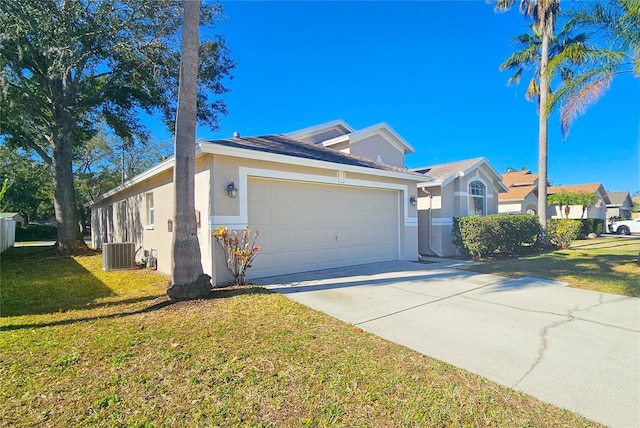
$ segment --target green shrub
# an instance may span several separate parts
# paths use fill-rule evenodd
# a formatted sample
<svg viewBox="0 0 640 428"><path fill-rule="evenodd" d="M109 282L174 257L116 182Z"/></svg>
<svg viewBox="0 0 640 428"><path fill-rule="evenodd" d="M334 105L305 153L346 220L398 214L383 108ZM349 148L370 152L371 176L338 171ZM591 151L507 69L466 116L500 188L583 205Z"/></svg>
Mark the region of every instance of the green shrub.
<svg viewBox="0 0 640 428"><path fill-rule="evenodd" d="M575 239L577 239L583 224L580 220L564 219L549 219L547 223L547 232L549 237L549 241L554 245L564 249L568 248Z"/></svg>
<svg viewBox="0 0 640 428"><path fill-rule="evenodd" d="M578 237L582 239L586 238L590 233L594 233L599 236L603 232L604 220L600 219L591 218L589 219L581 219L581 228Z"/></svg>
<svg viewBox="0 0 640 428"><path fill-rule="evenodd" d="M454 243L462 254L476 258L481 258L488 255L497 254L506 256L518 254L536 243L540 228L536 215L522 215L494 214L487 216L478 216L458 217L454 218L452 234Z"/></svg>
<svg viewBox="0 0 640 428"><path fill-rule="evenodd" d="M53 241L57 240L57 227L53 226L39 225L31 225L24 227L16 227L15 236L15 242L34 241Z"/></svg>

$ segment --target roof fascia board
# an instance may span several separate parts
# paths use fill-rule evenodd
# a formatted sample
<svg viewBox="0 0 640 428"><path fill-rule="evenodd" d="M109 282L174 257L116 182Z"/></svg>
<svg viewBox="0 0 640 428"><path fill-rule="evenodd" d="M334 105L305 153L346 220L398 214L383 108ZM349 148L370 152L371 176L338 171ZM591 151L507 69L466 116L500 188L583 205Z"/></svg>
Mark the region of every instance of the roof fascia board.
<svg viewBox="0 0 640 428"><path fill-rule="evenodd" d="M354 129L341 119L332 121L297 130L284 134L286 136L293 139L300 139L321 133L335 128L336 129L341 127L347 131L347 133L353 133Z"/></svg>
<svg viewBox="0 0 640 428"><path fill-rule="evenodd" d="M473 164L463 170L451 175L444 180L442 185L444 186L452 182L457 178L470 174L474 170L484 165L498 178L501 180L499 181L500 189L504 192L508 192L508 188L504 184L502 181L502 176L488 163L487 159L483 157Z"/></svg>
<svg viewBox="0 0 640 428"><path fill-rule="evenodd" d="M288 164L299 166L306 166L310 167L344 171L383 177L404 179L417 182L426 180L424 176L417 176L413 174L378 169L317 160L272 153L264 152L256 150L224 146L213 143L207 143L202 145L203 152L207 153L230 156Z"/></svg>
<svg viewBox="0 0 640 428"><path fill-rule="evenodd" d="M352 142L369 137L369 136L377 134L387 133L390 138L387 138L393 145L405 154L415 153L415 149L403 138L392 129L389 125L382 121L381 123L373 125L363 129L354 132L349 136Z"/></svg>
<svg viewBox="0 0 640 428"><path fill-rule="evenodd" d="M110 190L99 196L95 199L87 203L86 206L90 206L95 204L130 187L167 170L173 168L175 157L171 157L151 168L141 173L113 189ZM196 157L204 153L202 150L202 144L199 140L196 144L195 155Z"/></svg>
<svg viewBox="0 0 640 428"><path fill-rule="evenodd" d="M340 136L332 138L332 139L324 141L321 144L325 147L329 147L333 145L341 143L350 140L350 134L345 134Z"/></svg>
<svg viewBox="0 0 640 428"><path fill-rule="evenodd" d="M443 183L439 181L433 180L434 181L421 182L417 184L418 189L419 188L426 187L440 187L444 184ZM429 178L428 176L424 178Z"/></svg>

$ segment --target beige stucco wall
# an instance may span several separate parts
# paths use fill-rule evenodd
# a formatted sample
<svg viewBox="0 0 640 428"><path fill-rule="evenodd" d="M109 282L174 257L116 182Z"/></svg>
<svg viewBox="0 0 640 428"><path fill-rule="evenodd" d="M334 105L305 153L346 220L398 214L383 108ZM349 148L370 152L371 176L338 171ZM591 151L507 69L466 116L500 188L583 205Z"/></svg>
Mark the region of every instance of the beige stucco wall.
<svg viewBox="0 0 640 428"><path fill-rule="evenodd" d="M382 157L382 162L399 167L404 167L404 152L399 150L390 143L385 138L380 135L373 135L357 141L352 141L350 144L350 154L373 160L378 160L378 156Z"/></svg>
<svg viewBox="0 0 640 428"><path fill-rule="evenodd" d="M172 234L169 230L169 221L173 222L173 199L174 195L173 176L173 169L171 168L101 201L92 207L92 241L94 248L101 249L104 242L134 242L136 250L140 249L136 254L136 261L141 262L145 250L153 250L157 257L158 270L169 275L171 271ZM201 221L197 231L202 257L204 271L211 275L210 237L207 229L209 208L209 193L201 190L207 188L209 177L210 155L203 155L196 158L195 179L195 208L200 214ZM147 217L147 193L152 193L154 201L154 224L149 224ZM110 225L109 214L110 206L113 206L113 234Z"/></svg>
<svg viewBox="0 0 640 428"><path fill-rule="evenodd" d="M453 243L451 232L453 227L453 217L465 216L469 215L469 184L477 180L481 181L485 186L486 192L485 208L486 214L498 213L498 188L495 183L497 179L491 171L483 166L440 187L435 186L427 189L432 194L431 225L429 225L429 198L426 193L418 188L418 248L420 254L426 255L452 256L457 254L457 249Z"/></svg>
<svg viewBox="0 0 640 428"><path fill-rule="evenodd" d="M336 170L229 156L202 154L196 158L195 195L196 210L200 212L200 226L197 230L202 254L203 269L218 285L228 282L231 278L225 264L223 251L209 231L222 225L238 230L246 226L246 220L241 217L243 211L241 204L246 203L245 192L241 171L261 171L267 174L280 174L283 179L308 176L334 184L361 182L371 187L391 185L408 189L401 192L399 235L401 251L400 258L404 260L416 260L418 253L418 232L417 209L406 202L411 195L415 195L415 181L346 172L340 173ZM168 229L168 222L173 219L173 168L169 169L129 187L99 202L92 207L92 239L95 248L101 248L103 242L122 242L126 239L135 243L136 249L141 248L137 256L138 261L143 257L143 250L154 249L157 253L159 271L169 274L171 270L171 247L172 233ZM145 194L153 192L155 221L153 227L146 224L147 211ZM238 190L238 197L234 199L227 196L226 187L233 180ZM113 228L109 227L108 206L113 206ZM126 214L118 212L118 207L126 205ZM105 241L105 231L110 232L112 228L114 233Z"/></svg>
<svg viewBox="0 0 640 428"><path fill-rule="evenodd" d="M499 200L498 207L499 213L516 214L514 213L526 214L527 210L531 209L537 213L537 197L532 191L524 200L517 202L500 202Z"/></svg>

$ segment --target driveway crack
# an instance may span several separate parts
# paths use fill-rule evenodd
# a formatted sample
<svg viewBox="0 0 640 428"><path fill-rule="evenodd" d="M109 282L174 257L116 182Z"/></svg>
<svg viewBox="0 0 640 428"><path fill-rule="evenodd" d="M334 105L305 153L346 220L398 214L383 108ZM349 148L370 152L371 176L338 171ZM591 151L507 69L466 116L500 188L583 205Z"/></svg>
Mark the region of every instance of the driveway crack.
<svg viewBox="0 0 640 428"><path fill-rule="evenodd" d="M499 283L501 281L497 281L492 283L487 284L450 295L434 300L420 304L409 307L366 320L355 323L353 325L357 326L398 314L406 312L411 310L417 308L430 305L436 303L455 297Z"/></svg>
<svg viewBox="0 0 640 428"><path fill-rule="evenodd" d="M534 370L543 360L546 352L548 348L548 341L547 337L551 329L555 328L568 323L576 319L570 314L567 319L557 321L542 328L540 332L541 343L539 348L537 357L531 366L528 370L511 388L514 389L527 377L531 374Z"/></svg>
<svg viewBox="0 0 640 428"><path fill-rule="evenodd" d="M604 304L604 294L601 293L598 298L598 302L590 306L580 309L577 306L573 309L568 310L567 315L555 314L556 315L568 317L564 320L560 320L543 327L540 333L541 342L537 357L529 369L512 387L515 389L524 379L528 377L543 360L548 347L548 335L550 330L567 324L576 319L591 322L595 322L590 320L585 320L574 315L574 313L588 310ZM617 327L615 326L607 325L610 327ZM541 312L539 311L531 311L534 312Z"/></svg>

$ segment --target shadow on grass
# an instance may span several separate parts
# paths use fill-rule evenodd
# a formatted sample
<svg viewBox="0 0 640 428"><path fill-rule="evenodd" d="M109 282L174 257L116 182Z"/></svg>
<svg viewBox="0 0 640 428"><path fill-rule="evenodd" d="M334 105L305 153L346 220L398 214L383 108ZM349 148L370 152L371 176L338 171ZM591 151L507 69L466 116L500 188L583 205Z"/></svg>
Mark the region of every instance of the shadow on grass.
<svg viewBox="0 0 640 428"><path fill-rule="evenodd" d="M594 284L594 290L609 292L635 297L640 297L640 283L639 279L640 269L636 262L636 256L625 254L591 254L568 250L545 253L536 257L489 262L470 267L469 270L482 273L492 273L503 274L508 273L512 275L545 278L555 280L562 280L561 278L573 277L583 283Z"/></svg>
<svg viewBox="0 0 640 428"><path fill-rule="evenodd" d="M74 323L106 319L112 319L155 311L176 303L177 302L167 299L154 304L148 307L132 311L126 311L109 314L78 318L74 318L54 321L41 323L21 324L9 325L0 327L0 331L6 331L37 328L76 324Z"/></svg>
<svg viewBox="0 0 640 428"><path fill-rule="evenodd" d="M52 247L19 247L10 249L2 254L2 263L0 267L0 274L2 278L2 291L0 303L1 317L42 314L90 307L98 299L115 296L114 292L89 271L76 262L75 258L62 256Z"/></svg>
<svg viewBox="0 0 640 428"><path fill-rule="evenodd" d="M134 303L147 300L154 299L150 306L135 310L118 312L109 314L59 320L49 322L37 323L8 325L0 327L0 331L6 331L47 327L66 325L89 321L118 318L145 313L153 312L170 307L177 309L202 304L208 301L245 295L260 295L273 294L272 291L256 286L240 286L213 289L210 295L207 299L202 299L186 301L180 301L172 300L166 295L155 297L147 297L120 301L107 305L95 305L102 307L128 303Z"/></svg>

